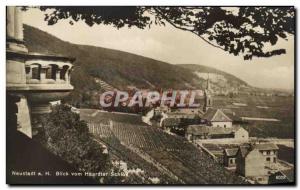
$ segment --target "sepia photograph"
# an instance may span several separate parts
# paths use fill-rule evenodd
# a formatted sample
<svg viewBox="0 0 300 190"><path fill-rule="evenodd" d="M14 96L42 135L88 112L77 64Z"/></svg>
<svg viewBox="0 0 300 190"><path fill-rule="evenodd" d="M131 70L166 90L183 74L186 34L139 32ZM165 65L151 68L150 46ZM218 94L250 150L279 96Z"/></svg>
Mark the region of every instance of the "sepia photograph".
<svg viewBox="0 0 300 190"><path fill-rule="evenodd" d="M296 119L295 114L296 72L295 47L296 14L294 6L66 6L25 6L6 6L6 179L6 183L12 185L161 185L223 185L255 186L262 185L296 185Z"/></svg>

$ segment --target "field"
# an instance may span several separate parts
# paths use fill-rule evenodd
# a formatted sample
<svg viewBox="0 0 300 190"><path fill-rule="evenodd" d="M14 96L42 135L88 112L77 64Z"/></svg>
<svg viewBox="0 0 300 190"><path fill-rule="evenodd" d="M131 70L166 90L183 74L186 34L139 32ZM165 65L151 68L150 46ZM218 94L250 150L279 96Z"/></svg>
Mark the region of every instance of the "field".
<svg viewBox="0 0 300 190"><path fill-rule="evenodd" d="M267 96L241 95L231 98L224 96L218 96L214 97L213 107L225 109L229 112L234 112L236 118L241 117L269 118L277 119L281 121L248 121L243 123L242 126L246 128L249 132L251 137L265 137L288 138L294 138L294 97ZM236 106L232 103L239 103L246 104L246 106Z"/></svg>

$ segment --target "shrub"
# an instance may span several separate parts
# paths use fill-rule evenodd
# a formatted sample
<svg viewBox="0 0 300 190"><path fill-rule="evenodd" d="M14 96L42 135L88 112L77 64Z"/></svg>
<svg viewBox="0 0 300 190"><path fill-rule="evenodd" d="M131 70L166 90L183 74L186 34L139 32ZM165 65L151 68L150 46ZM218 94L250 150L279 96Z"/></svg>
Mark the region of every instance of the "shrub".
<svg viewBox="0 0 300 190"><path fill-rule="evenodd" d="M85 121L80 120L80 118L78 114L72 112L69 106L64 105L54 106L51 113L45 117L41 117L42 130L39 134L39 140L52 152L60 157L64 160L71 164L80 171L93 172L103 172L108 171L109 167L108 155L103 153L103 149L97 142L93 140L91 135L88 130L88 127Z"/></svg>

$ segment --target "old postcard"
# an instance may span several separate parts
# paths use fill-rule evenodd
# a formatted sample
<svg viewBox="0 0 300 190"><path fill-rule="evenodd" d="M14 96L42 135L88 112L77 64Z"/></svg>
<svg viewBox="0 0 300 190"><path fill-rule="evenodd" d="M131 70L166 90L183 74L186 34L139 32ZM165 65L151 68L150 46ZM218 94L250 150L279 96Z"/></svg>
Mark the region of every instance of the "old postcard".
<svg viewBox="0 0 300 190"><path fill-rule="evenodd" d="M251 7L137 6L6 6L6 148L7 184L90 184L109 185L113 184L172 185L271 185L278 184L291 185L295 184L295 42L295 7Z"/></svg>

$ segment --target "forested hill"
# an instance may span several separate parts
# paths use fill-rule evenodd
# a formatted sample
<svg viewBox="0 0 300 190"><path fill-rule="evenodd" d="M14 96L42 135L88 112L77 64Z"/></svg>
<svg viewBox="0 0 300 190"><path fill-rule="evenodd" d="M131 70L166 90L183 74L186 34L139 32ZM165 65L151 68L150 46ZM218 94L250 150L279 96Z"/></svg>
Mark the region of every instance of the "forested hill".
<svg viewBox="0 0 300 190"><path fill-rule="evenodd" d="M84 45L73 44L62 40L52 35L31 26L25 25L24 30L25 42L30 52L33 52L62 55L76 58L74 70L72 74L71 81L75 88L73 95L78 95L101 89L101 86L96 79L100 79L113 86L119 89L124 89L128 87L144 88L150 88L154 89L159 88L170 89L197 89L206 87L205 78L201 77L189 66L182 66L171 64L126 52L99 47ZM203 65L199 71L200 66L196 66L199 67L196 71L200 72L202 68L204 73L209 69L209 72L214 72L222 75L234 82L229 84L241 85L246 83L224 72L204 66Z"/></svg>

